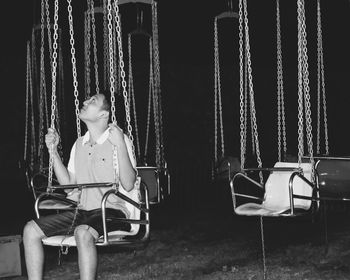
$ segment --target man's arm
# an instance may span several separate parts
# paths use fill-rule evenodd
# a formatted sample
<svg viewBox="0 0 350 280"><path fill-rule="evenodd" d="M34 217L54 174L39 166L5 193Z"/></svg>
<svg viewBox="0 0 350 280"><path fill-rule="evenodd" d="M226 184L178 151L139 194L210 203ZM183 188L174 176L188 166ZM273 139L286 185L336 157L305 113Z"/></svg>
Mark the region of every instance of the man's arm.
<svg viewBox="0 0 350 280"><path fill-rule="evenodd" d="M70 184L74 184L75 182L75 178L74 174L70 173L64 165L61 159L57 150L57 146L59 142L59 137L57 133L54 129L49 128L48 132L45 138L45 141L50 154L52 156L53 160L53 166L56 177L59 183L59 184L63 185Z"/></svg>
<svg viewBox="0 0 350 280"><path fill-rule="evenodd" d="M117 150L118 158L119 172L119 176L120 182L126 191L130 191L133 189L136 179L136 172L134 168L130 159L128 150L124 138L124 134L122 130L118 127L114 125L110 125L110 132L109 141L114 145Z"/></svg>

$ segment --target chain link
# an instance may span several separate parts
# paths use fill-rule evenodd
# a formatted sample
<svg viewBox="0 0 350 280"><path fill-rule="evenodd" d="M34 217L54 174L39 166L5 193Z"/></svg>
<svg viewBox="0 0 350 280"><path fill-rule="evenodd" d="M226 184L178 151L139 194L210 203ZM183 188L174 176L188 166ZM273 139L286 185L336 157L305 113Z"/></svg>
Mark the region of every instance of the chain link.
<svg viewBox="0 0 350 280"><path fill-rule="evenodd" d="M23 158L25 162L27 161L28 145L28 139L29 119L29 107L30 81L30 70L31 72L30 63L30 43L31 42L27 41L27 52L26 71L26 96L25 101L26 99L25 116L25 134L24 145Z"/></svg>
<svg viewBox="0 0 350 280"><path fill-rule="evenodd" d="M36 155L36 149L37 151L36 142L37 144L35 132L36 131L35 126L35 118L34 113L35 115L34 105L33 82L35 70L34 64L35 54L34 50L35 48L35 41L34 30L33 28L32 35L32 51L31 49L32 58L30 62L29 83L30 96L31 116L31 153L30 164L33 168Z"/></svg>
<svg viewBox="0 0 350 280"><path fill-rule="evenodd" d="M85 89L86 87L85 98L89 100L91 93L91 76L90 69L91 61L90 56L91 56L90 52L91 40L91 20L89 14L90 0L87 0L87 7L88 7L85 19Z"/></svg>
<svg viewBox="0 0 350 280"><path fill-rule="evenodd" d="M154 74L154 78L155 88L158 99L158 113L159 131L160 153L160 163L163 168L165 166L164 151L163 127L163 123L162 100L161 90L160 67L160 61L158 31L158 19L157 6L157 2L153 1L152 4L152 32L153 50L154 64L153 62Z"/></svg>
<svg viewBox="0 0 350 280"><path fill-rule="evenodd" d="M244 91L243 86L244 82L243 67L243 22L242 1L244 0L239 0L239 48L240 80L240 142L241 156L240 154L241 162L241 169L244 169L245 165L245 127L246 129L244 114Z"/></svg>
<svg viewBox="0 0 350 280"><path fill-rule="evenodd" d="M298 24L298 160L299 164L301 163L301 159L303 155L304 151L303 146L304 130L303 125L304 121L303 108L303 99L302 66L302 21L301 14L300 1L298 0L297 4Z"/></svg>
<svg viewBox="0 0 350 280"><path fill-rule="evenodd" d="M217 162L218 158L218 150L217 152L218 146L218 99L217 93L218 91L218 86L217 71L218 73L217 66L218 62L217 61L218 57L217 56L217 44L218 46L217 39L217 21L215 17L214 24L214 155L215 163Z"/></svg>
<svg viewBox="0 0 350 280"><path fill-rule="evenodd" d="M57 50L58 28L58 0L55 0L54 5L54 34L53 38L54 40L53 44L52 65L52 85L51 106L51 123L50 128L54 129L55 120L56 102L56 82L57 54ZM49 169L48 184L49 188L52 184L53 168L53 145L52 144L50 148L49 165Z"/></svg>
<svg viewBox="0 0 350 280"><path fill-rule="evenodd" d="M253 126L255 145L255 149L258 167L262 167L262 162L260 154L260 152L258 134L256 116L255 104L254 100L254 96L253 81L252 74L251 57L250 53L249 32L248 20L247 7L247 0L243 0L244 6L244 13L245 31L246 47L246 51L248 67L249 92L251 108L251 115ZM263 183L263 179L261 171L259 174L260 178L260 182Z"/></svg>
<svg viewBox="0 0 350 280"><path fill-rule="evenodd" d="M96 32L95 19L94 4L94 0L91 0L91 7L90 11L91 15L91 19L93 35L93 48L94 62L95 76L96 94L99 94L100 90L99 89L99 84L98 65L97 47Z"/></svg>
<svg viewBox="0 0 350 280"><path fill-rule="evenodd" d="M71 55L72 70L73 76L74 97L76 119L77 135L77 137L81 137L81 130L79 114L79 102L78 95L79 97L78 87L77 72L76 65L75 50L74 43L75 45L74 35L73 22L72 9L71 0L67 0L68 6L68 11L69 31L70 35Z"/></svg>
<svg viewBox="0 0 350 280"><path fill-rule="evenodd" d="M278 124L278 160L282 162L282 151L281 142L283 139L283 153L285 157L287 149L286 137L285 120L284 100L283 79L282 53L281 39L280 20L280 15L279 0L276 0L276 18L277 40L277 90Z"/></svg>
<svg viewBox="0 0 350 280"><path fill-rule="evenodd" d="M128 79L129 91L131 99L133 109L134 123L135 134L136 138L137 158L140 159L141 157L141 153L139 137L138 130L138 123L137 118L136 103L134 89L133 73L132 60L132 49L131 34L128 34L128 57L129 61L128 65L129 67Z"/></svg>
<svg viewBox="0 0 350 280"><path fill-rule="evenodd" d="M149 136L150 123L151 111L152 95L155 94L155 89L154 91L155 84L154 86L153 72L152 55L152 50L151 39L150 42L150 68L149 85L148 104L147 110L147 114L146 133L145 146L144 155L144 159L143 159L146 164L147 160L148 144Z"/></svg>
<svg viewBox="0 0 350 280"><path fill-rule="evenodd" d="M130 109L128 101L128 94L126 88L125 73L124 68L123 53L122 49L121 32L121 25L120 21L118 4L118 0L114 1L114 13L115 17L116 27L118 46L119 59L120 75L121 75L123 91L124 103L126 118L128 134L128 136L130 139L132 147L132 151L135 159L135 148L133 142L132 128L131 124L130 113Z"/></svg>
<svg viewBox="0 0 350 280"><path fill-rule="evenodd" d="M215 151L215 156L216 162L218 157L217 148L217 113L219 116L220 133L221 147L221 157L224 157L225 152L224 137L223 123L222 104L221 84L220 69L219 44L218 43L218 35L217 18L215 18L214 25L214 61L215 65L214 78L214 83L215 105L215 147L216 153ZM219 110L217 111L217 106ZM216 102L217 99L218 105Z"/></svg>
<svg viewBox="0 0 350 280"><path fill-rule="evenodd" d="M324 126L325 148L325 154L328 155L329 153L328 133L327 110L326 100L325 87L324 68L323 47L322 40L323 42L322 35L322 24L321 13L320 0L317 0L317 32L318 54L318 119L317 142L317 152L319 155L320 151L320 112L321 86L322 84L322 96L323 106Z"/></svg>

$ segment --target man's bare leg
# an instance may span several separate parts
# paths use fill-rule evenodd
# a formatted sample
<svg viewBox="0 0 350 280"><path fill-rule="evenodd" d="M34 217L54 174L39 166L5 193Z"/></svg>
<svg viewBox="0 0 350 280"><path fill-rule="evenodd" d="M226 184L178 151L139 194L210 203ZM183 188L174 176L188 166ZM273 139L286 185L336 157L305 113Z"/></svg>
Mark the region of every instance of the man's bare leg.
<svg viewBox="0 0 350 280"><path fill-rule="evenodd" d="M25 254L25 258L27 270L28 278L30 280L41 280L43 277L44 255L43 245L41 240L45 236L44 234L34 221L30 221L25 225L23 232L23 239Z"/></svg>
<svg viewBox="0 0 350 280"><path fill-rule="evenodd" d="M89 231L89 227L85 225L82 225L77 227L74 233L77 245L78 253L78 259L80 274L80 280L91 280L96 279L97 265L97 251L95 243L95 239L91 232Z"/></svg>

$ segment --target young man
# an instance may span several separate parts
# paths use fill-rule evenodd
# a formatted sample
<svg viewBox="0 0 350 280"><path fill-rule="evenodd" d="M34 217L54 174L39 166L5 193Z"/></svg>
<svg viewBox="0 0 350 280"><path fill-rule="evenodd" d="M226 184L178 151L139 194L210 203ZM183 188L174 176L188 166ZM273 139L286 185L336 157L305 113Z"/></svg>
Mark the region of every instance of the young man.
<svg viewBox="0 0 350 280"><path fill-rule="evenodd" d="M83 137L78 138L72 148L67 169L63 164L58 154L57 147L59 140L59 136L55 130L49 129L45 139L46 145L53 158L53 166L56 177L60 185L107 182L115 182L115 172L113 162L113 149L117 149L117 158L119 169L119 183L127 191L132 191L136 178L136 163L132 155L131 144L128 138L119 127L113 124L108 124L110 107L106 98L103 94L98 94L85 101L78 117L86 124L88 131ZM104 193L110 188L85 188L78 195L78 211L67 211L57 214L42 217L36 220L29 221L24 228L23 237L27 270L29 279L43 279L44 252L41 240L45 237L74 233L77 245L80 275L81 279L95 279L97 268L97 252L95 242L97 238L103 234L101 207L101 200ZM113 216L128 217L129 213L123 200L111 196L107 203L108 210L107 215L113 214ZM114 230L130 230L130 225L123 223L110 223L107 228ZM72 191L72 198L76 191Z"/></svg>

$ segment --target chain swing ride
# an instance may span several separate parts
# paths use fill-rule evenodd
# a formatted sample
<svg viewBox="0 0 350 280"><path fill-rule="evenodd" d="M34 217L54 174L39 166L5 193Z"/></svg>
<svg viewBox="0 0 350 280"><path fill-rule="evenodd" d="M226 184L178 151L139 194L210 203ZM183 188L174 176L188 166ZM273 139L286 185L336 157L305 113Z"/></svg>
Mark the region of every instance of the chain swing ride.
<svg viewBox="0 0 350 280"><path fill-rule="evenodd" d="M147 187L138 176L137 183L132 191L127 194L122 188L118 188L119 182L119 169L117 160L116 149L114 149L113 160L113 165L115 172L115 181L110 183L88 184L83 184L60 186L52 185L53 181L53 159L49 156L48 179L48 184L47 191L40 194L36 197L35 208L37 216L39 218L39 212L44 209L53 209L60 210L63 202L65 208L70 203L69 199L63 198L54 191L74 188L81 192L87 188L92 188L101 187L106 189L102 202L102 212L104 233L97 242L97 245L126 244L137 242L144 242L148 240L149 232L149 203ZM107 84L111 94L111 117L113 122L117 122L116 113L115 96L117 83L116 82L116 75L117 63L115 63L115 53L118 52L118 61L119 69L126 124L127 134L132 145L132 151L135 157L135 150L133 144L133 139L127 85L125 76L122 45L121 24L119 13L118 1L110 1L104 1L107 22L108 34L108 69L109 71ZM119 232L108 233L106 226L106 213L105 209L107 200L110 195L115 195L126 201L126 205L132 215L127 222L131 224L131 232ZM55 0L54 5L53 41L52 46L52 60L50 64L50 68L52 76L51 109L51 119L50 127L55 129L57 110L56 101L57 97L56 93L57 73L57 53L59 36L58 27L58 13L59 7L58 0ZM81 135L80 121L78 117L79 111L79 98L77 73L75 53L73 20L71 0L67 0L68 19L69 27L74 94L74 99L76 116L77 136ZM61 247L61 252L65 253L70 246L75 246L75 239L68 230L67 235L48 238L42 241L46 245ZM95 55L94 63L96 92L98 91L99 83L97 57L97 52L94 51ZM48 206L45 202L47 198L58 201L58 208L51 204ZM94 5L93 0L87 2L89 10L93 11ZM68 207L75 207L78 203L74 203ZM143 228L141 236L136 234ZM48 7L48 0L45 1Z"/></svg>

